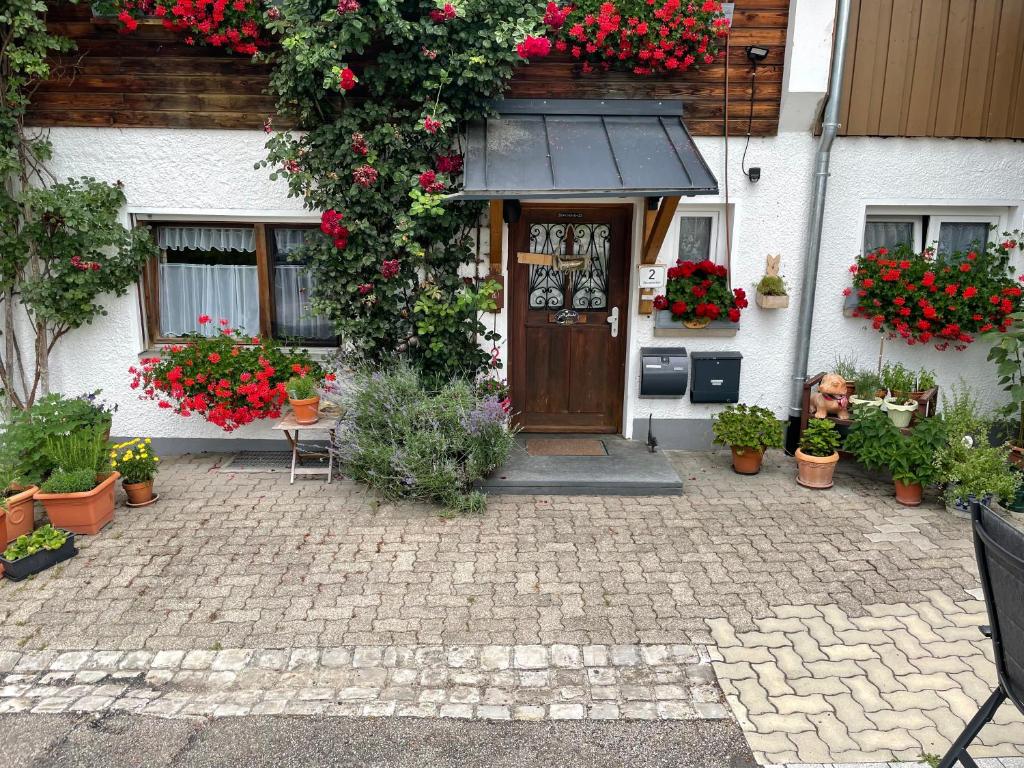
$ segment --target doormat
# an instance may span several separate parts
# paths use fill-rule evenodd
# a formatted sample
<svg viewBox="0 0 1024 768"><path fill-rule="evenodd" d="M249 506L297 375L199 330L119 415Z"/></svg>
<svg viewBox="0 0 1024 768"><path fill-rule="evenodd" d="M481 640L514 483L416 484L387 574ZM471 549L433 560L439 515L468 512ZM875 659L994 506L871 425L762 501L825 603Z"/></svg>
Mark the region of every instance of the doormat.
<svg viewBox="0 0 1024 768"><path fill-rule="evenodd" d="M570 438L566 439L536 438L527 440L526 449L528 454L532 456L567 456L600 457L607 456L607 451L603 442L598 439L584 439Z"/></svg>
<svg viewBox="0 0 1024 768"><path fill-rule="evenodd" d="M217 471L234 473L241 472L290 472L291 464L291 451L240 451L224 463ZM304 465L311 466L327 465L326 459L322 462L316 462L311 459L304 459Z"/></svg>

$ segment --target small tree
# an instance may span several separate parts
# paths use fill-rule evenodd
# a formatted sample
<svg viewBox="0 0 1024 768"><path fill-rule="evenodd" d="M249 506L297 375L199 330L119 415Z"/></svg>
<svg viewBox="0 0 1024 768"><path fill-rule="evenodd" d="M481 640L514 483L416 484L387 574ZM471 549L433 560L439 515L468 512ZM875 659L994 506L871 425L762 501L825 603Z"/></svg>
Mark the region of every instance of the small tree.
<svg viewBox="0 0 1024 768"><path fill-rule="evenodd" d="M52 153L46 134L25 129L26 111L38 82L50 74L48 55L70 51L72 42L47 32L44 3L39 0L8 0L0 14L0 179L0 218L5 223L0 233L0 335L0 383L10 404L21 409L31 406L37 396L49 392L49 355L63 335L106 313L97 300L102 293L122 295L137 278L142 263L155 251L147 232L125 230L117 216L126 199L120 187L86 178L59 182L45 166Z"/></svg>

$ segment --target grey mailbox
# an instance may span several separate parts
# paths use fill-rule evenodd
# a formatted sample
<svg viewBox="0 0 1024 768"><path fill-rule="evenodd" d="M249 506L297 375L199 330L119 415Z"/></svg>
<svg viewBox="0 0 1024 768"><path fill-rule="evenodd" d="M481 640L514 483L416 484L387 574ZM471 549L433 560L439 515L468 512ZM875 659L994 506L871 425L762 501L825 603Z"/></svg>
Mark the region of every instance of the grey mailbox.
<svg viewBox="0 0 1024 768"><path fill-rule="evenodd" d="M687 350L682 347L673 347L669 348L641 348L641 374L640 397L681 397L686 393L688 377Z"/></svg>
<svg viewBox="0 0 1024 768"><path fill-rule="evenodd" d="M690 357L692 364L692 381L690 400L695 403L737 403L739 399L739 385L742 354L736 351L724 351L720 352L694 352Z"/></svg>

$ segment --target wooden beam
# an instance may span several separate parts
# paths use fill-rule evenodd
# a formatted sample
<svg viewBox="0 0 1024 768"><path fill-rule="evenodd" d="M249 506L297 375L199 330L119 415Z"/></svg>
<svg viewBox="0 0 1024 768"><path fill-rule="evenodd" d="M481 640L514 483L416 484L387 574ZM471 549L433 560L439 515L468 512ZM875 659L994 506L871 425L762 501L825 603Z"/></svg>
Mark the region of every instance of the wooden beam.
<svg viewBox="0 0 1024 768"><path fill-rule="evenodd" d="M489 270L488 279L499 282L503 289L494 297L496 305L494 312L500 312L504 307L505 292L504 288L505 284L503 269L503 237L504 233L503 210L503 201L499 199L489 201Z"/></svg>
<svg viewBox="0 0 1024 768"><path fill-rule="evenodd" d="M642 246L641 259L641 264L650 264L655 263L680 200L680 196L670 196L663 198L656 212L645 209L645 235ZM639 315L649 315L653 313L652 293L641 291L638 307Z"/></svg>

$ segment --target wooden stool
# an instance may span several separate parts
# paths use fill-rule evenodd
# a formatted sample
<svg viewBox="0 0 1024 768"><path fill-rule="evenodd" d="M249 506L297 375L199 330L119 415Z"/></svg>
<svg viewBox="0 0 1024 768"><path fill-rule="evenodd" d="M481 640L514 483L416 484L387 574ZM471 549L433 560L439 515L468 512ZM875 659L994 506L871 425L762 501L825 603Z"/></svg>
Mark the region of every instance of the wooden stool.
<svg viewBox="0 0 1024 768"><path fill-rule="evenodd" d="M289 412L273 429L282 431L291 446L292 457L291 462L290 484L294 483L296 475L313 476L326 474L328 484L333 479L333 453L329 448L326 453L318 451L302 451L299 444L300 432L317 430L328 432L330 444L334 445L335 433L334 421L330 419L307 425L300 424L296 421L293 413ZM328 458L328 464L326 468L302 467L302 460L308 458Z"/></svg>

